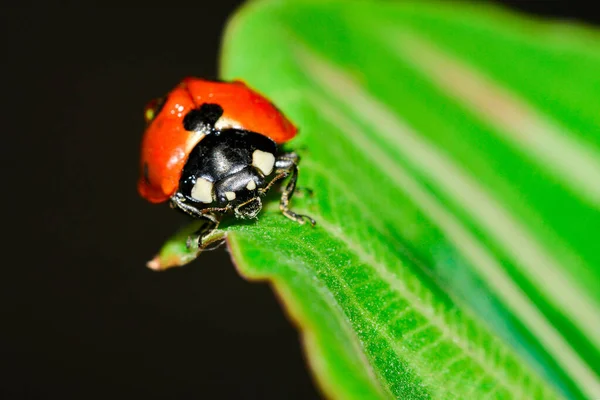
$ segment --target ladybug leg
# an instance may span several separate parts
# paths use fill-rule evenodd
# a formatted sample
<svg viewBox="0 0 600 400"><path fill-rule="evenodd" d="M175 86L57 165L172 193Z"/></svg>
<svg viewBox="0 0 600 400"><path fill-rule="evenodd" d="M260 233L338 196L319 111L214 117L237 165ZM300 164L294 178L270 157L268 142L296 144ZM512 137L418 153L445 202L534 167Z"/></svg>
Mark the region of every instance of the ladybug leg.
<svg viewBox="0 0 600 400"><path fill-rule="evenodd" d="M286 178L289 174L288 172L280 172L263 188L259 188L258 190L259 194L263 195L267 193L275 183L276 183L282 179ZM282 192L285 190L283 189L280 191Z"/></svg>
<svg viewBox="0 0 600 400"><path fill-rule="evenodd" d="M218 226L220 221L216 215L210 214L206 214L202 217L207 221L199 229L187 238L186 245L188 249L196 246L201 249L203 245L203 239L213 232Z"/></svg>
<svg viewBox="0 0 600 400"><path fill-rule="evenodd" d="M299 156L295 153L284 153L277 158L275 164L275 170L276 174L272 180L268 183L266 187L259 189L259 194L266 194L271 188L274 184L290 175L292 165L297 165L299 161ZM282 187L281 192L283 193L287 188L283 189Z"/></svg>
<svg viewBox="0 0 600 400"><path fill-rule="evenodd" d="M230 207L225 207L223 208L211 208L200 210L200 212L196 218L203 219L209 221L205 224L197 231L192 236L188 237L187 242L188 249L192 244L194 240L197 242L198 249L203 247L203 239L209 235L218 228L220 222L220 218L222 214L230 210Z"/></svg>
<svg viewBox="0 0 600 400"><path fill-rule="evenodd" d="M304 198L305 196L309 197L313 197L314 193L312 189L307 187L296 186L294 193L296 197L300 197ZM284 192L285 188L281 187L279 190L280 194Z"/></svg>
<svg viewBox="0 0 600 400"><path fill-rule="evenodd" d="M274 178L267 186L265 190L269 188L274 182L284 178L290 176L290 180L283 190L280 202L280 209L284 216L301 224L304 224L308 220L313 227L317 222L309 216L298 214L290 210L289 204L296 188L296 184L298 176L298 170L297 165L299 158L295 153L286 153L277 158L275 165L277 174Z"/></svg>
<svg viewBox="0 0 600 400"><path fill-rule="evenodd" d="M313 227L317 222L312 218L310 216L298 214L294 212L289 209L289 203L293 195L295 189L298 173L297 165L294 163L290 172L291 176L290 180L284 190L281 197L280 204L280 209L285 216L301 224L305 224L305 219L309 221Z"/></svg>
<svg viewBox="0 0 600 400"><path fill-rule="evenodd" d="M230 205L221 208L217 207L206 208L200 209L194 205L186 203L183 196L179 193L177 193L171 197L170 204L171 208L179 209L181 211L195 218L202 219L207 219L215 223L218 223L218 218L214 215L217 213L225 213L231 209Z"/></svg>
<svg viewBox="0 0 600 400"><path fill-rule="evenodd" d="M220 222L217 212L222 212L227 211L227 208L210 208L201 210L192 205L185 203L182 197L177 194L171 198L170 206L183 212L197 219L202 219L207 221L207 223L202 225L201 228L188 238L186 244L188 248L192 247L194 239L196 241L198 247L202 247L202 239L208 235L216 229Z"/></svg>

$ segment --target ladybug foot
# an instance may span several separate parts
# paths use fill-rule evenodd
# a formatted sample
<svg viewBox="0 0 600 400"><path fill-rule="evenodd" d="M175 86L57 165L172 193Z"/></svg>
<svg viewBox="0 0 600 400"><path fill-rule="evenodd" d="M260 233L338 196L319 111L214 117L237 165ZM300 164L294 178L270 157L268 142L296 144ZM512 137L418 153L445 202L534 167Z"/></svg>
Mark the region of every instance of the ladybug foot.
<svg viewBox="0 0 600 400"><path fill-rule="evenodd" d="M288 209L283 209L285 210L282 210L283 215L292 220L302 225L306 223L307 220L313 227L316 225L316 221L308 215L298 214Z"/></svg>
<svg viewBox="0 0 600 400"><path fill-rule="evenodd" d="M210 214L205 214L201 216L207 221L197 231L187 237L186 242L186 248L189 250L196 250L203 249L204 246L209 243L204 244L203 240L216 230L219 224L219 220L214 216Z"/></svg>

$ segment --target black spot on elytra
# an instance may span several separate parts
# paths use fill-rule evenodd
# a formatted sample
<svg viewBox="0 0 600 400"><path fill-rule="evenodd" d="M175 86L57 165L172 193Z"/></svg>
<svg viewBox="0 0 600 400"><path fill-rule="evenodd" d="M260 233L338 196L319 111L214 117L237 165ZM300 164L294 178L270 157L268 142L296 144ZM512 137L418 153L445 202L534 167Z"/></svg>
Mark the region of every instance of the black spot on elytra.
<svg viewBox="0 0 600 400"><path fill-rule="evenodd" d="M183 119L183 126L186 131L199 131L208 128L212 129L223 113L223 109L220 105L211 103L205 103L198 108L190 110Z"/></svg>

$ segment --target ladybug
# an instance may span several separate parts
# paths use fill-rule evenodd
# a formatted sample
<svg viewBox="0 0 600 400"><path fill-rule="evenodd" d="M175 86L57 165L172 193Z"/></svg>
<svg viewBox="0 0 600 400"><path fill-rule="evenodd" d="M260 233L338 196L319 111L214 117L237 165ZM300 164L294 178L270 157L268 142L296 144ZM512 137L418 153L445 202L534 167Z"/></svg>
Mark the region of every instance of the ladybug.
<svg viewBox="0 0 600 400"><path fill-rule="evenodd" d="M283 190L280 202L280 209L285 216L301 224L307 221L314 225L315 221L311 217L294 212L288 207L297 183L299 158L296 153L283 151L280 146L295 137L297 129L270 101L240 81L225 82L187 77L165 96L149 103L145 109L146 130L142 138L140 172L138 190L141 196L152 203L169 202L172 207L196 218L204 219L209 222L198 235L200 243L203 235L215 229L225 215L230 214L242 219L256 218L262 207L262 198L273 185L289 177L289 181Z"/></svg>

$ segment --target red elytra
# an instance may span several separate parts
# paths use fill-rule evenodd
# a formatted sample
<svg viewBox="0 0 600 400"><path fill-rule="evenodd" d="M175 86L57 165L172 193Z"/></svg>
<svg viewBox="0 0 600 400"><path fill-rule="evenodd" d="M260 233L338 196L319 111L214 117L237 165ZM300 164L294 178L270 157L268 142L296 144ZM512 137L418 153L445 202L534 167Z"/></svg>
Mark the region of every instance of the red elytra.
<svg viewBox="0 0 600 400"><path fill-rule="evenodd" d="M187 77L169 93L161 110L149 123L143 136L141 150L140 177L138 183L138 190L141 196L153 203L165 202L177 191L181 174L190 153L205 135L197 132L186 131L183 126L183 119L189 111L206 103L219 104L223 109L223 114L216 125L217 130L231 127L260 133L280 144L287 142L296 135L297 129L269 100L240 81L225 82L208 80L192 77ZM154 108L155 103L151 102L146 110Z"/></svg>

